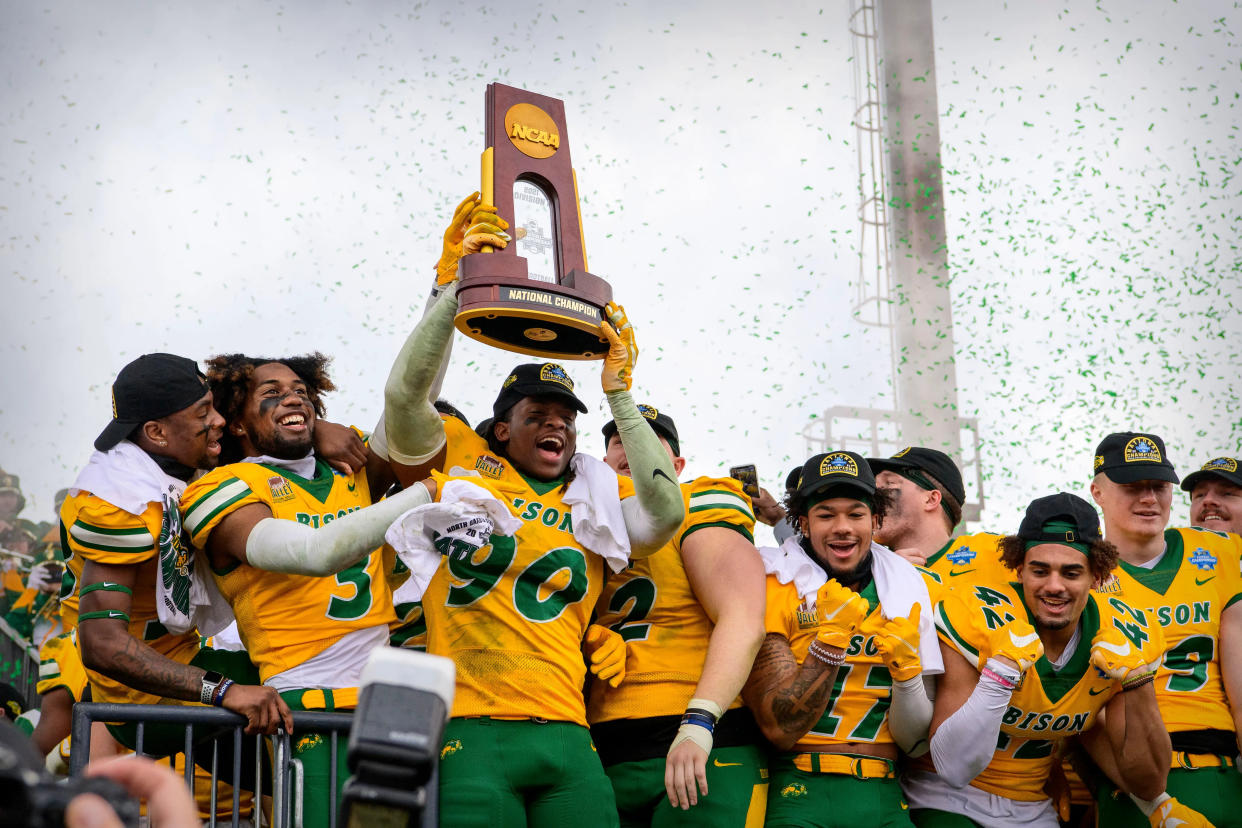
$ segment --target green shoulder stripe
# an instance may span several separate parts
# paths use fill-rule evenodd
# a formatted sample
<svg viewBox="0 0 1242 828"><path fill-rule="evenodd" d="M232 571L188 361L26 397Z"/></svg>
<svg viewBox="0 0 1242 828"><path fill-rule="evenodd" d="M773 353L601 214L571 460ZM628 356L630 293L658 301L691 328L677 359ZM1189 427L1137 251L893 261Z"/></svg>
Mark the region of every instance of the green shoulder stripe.
<svg viewBox="0 0 1242 828"><path fill-rule="evenodd" d="M202 527L207 525L224 510L243 498L251 494L251 490L246 483L239 479L230 477L197 499L183 514L184 525L192 537L196 537Z"/></svg>
<svg viewBox="0 0 1242 828"><path fill-rule="evenodd" d="M753 516L750 504L748 500L727 490L721 489L707 489L692 493L689 499L689 511L694 512L714 508L731 508Z"/></svg>
<svg viewBox="0 0 1242 828"><path fill-rule="evenodd" d="M731 529L737 532L747 539L748 542L753 543L754 539L752 534L745 526L726 521L714 521L694 524L688 527L678 539L678 544L684 543L685 539L699 529L714 527L721 527Z"/></svg>
<svg viewBox="0 0 1242 828"><path fill-rule="evenodd" d="M68 534L76 543L84 548L110 552L133 553L152 551L155 547L155 539L145 527L122 528L99 527L77 520L69 529Z"/></svg>
<svg viewBox="0 0 1242 828"><path fill-rule="evenodd" d="M979 651L963 638L952 625L944 611L944 604L943 602L936 607L935 613L937 629L943 637L973 664L978 662Z"/></svg>

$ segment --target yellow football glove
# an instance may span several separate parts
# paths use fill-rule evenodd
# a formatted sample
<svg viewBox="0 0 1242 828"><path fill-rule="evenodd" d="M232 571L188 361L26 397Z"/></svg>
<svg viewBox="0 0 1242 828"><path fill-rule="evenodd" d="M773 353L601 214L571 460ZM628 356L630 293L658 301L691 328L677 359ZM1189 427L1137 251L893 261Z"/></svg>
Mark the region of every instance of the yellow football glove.
<svg viewBox="0 0 1242 828"><path fill-rule="evenodd" d="M817 597L816 607L819 624L817 640L826 645L844 650L848 648L850 638L870 612L869 604L861 595L842 585L834 579L829 579L819 591Z"/></svg>
<svg viewBox="0 0 1242 828"><path fill-rule="evenodd" d="M1152 828L1214 828L1213 824L1204 815L1186 806L1173 797L1169 797L1156 807L1149 817L1149 821Z"/></svg>
<svg viewBox="0 0 1242 828"><path fill-rule="evenodd" d="M608 321L601 321L600 330L609 343L609 350L604 359L601 381L604 391L627 391L631 388L633 379L633 370L638 354L633 328L620 305L611 302L604 306Z"/></svg>
<svg viewBox="0 0 1242 828"><path fill-rule="evenodd" d="M884 621L874 638L875 644L893 679L897 681L905 681L921 674L922 670L918 649L920 640L919 627L921 605L916 602L911 609L908 618L897 617Z"/></svg>
<svg viewBox="0 0 1242 828"><path fill-rule="evenodd" d="M1161 659L1161 653L1146 653L1134 646L1133 642L1114 624L1102 623L1092 642L1091 649L1091 662L1097 669L1123 684L1123 687L1141 683L1158 669Z"/></svg>
<svg viewBox="0 0 1242 828"><path fill-rule="evenodd" d="M509 236L503 231L509 225L496 215L495 207L481 204L480 194L476 191L459 203L443 236L442 254L436 265L436 284L441 287L457 279L459 259L467 253L477 252L486 243L502 249L508 244Z"/></svg>
<svg viewBox="0 0 1242 828"><path fill-rule="evenodd" d="M583 649L589 663L590 672L603 681L607 681L610 687L616 688L623 681L625 674L626 650L625 642L621 635L606 627L596 624L588 626L583 642Z"/></svg>
<svg viewBox="0 0 1242 828"><path fill-rule="evenodd" d="M1037 662L1044 652L1043 644L1033 627L1027 621L1015 619L994 630L988 632L987 652L981 653L979 664L980 669L986 662L988 657L1003 656L1016 664L1018 672L1023 673Z"/></svg>

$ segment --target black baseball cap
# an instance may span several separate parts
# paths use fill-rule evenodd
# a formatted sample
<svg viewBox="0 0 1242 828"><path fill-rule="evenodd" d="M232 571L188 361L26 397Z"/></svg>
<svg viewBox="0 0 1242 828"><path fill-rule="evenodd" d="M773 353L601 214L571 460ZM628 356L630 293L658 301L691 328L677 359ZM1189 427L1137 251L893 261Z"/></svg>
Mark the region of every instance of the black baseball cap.
<svg viewBox="0 0 1242 828"><path fill-rule="evenodd" d="M493 415L495 420L502 419L504 414L521 399L532 396L550 396L563 398L581 413L586 413L588 409L574 393L574 382L558 363L527 363L516 366L503 383L502 388L493 405Z"/></svg>
<svg viewBox="0 0 1242 828"><path fill-rule="evenodd" d="M797 496L805 498L830 488L847 487L855 490L870 499L876 492L875 478L866 460L856 453L847 451L836 451L814 455L803 464L797 486Z"/></svg>
<svg viewBox="0 0 1242 828"><path fill-rule="evenodd" d="M1179 479L1166 453L1165 446L1161 438L1153 434L1131 432L1112 433L1101 441L1096 450L1093 465L1093 475L1101 473L1115 483L1126 484L1144 480L1157 480L1178 483Z"/></svg>
<svg viewBox="0 0 1242 828"><path fill-rule="evenodd" d="M1017 533L1019 538L1027 542L1076 543L1088 546L1102 539L1099 526L1099 517L1094 507L1084 499L1069 493L1061 492L1033 500L1028 506ZM1056 522L1059 531L1049 531L1045 526L1050 522Z"/></svg>
<svg viewBox="0 0 1242 828"><path fill-rule="evenodd" d="M681 457L678 432L673 419L652 406L640 403L637 407L640 414L647 420L654 431L668 441L675 456ZM601 429L606 444L617 431L615 420L611 420Z"/></svg>
<svg viewBox="0 0 1242 828"><path fill-rule="evenodd" d="M915 446L905 448L888 458L868 458L867 462L873 474L878 474L883 471L892 471L907 477L905 473L912 470L925 472L938 482L961 504L965 504L965 491L963 479L957 466L947 454L931 448Z"/></svg>
<svg viewBox="0 0 1242 828"><path fill-rule="evenodd" d="M796 466L788 473L784 484L786 492L796 491L802 471L802 466Z"/></svg>
<svg viewBox="0 0 1242 828"><path fill-rule="evenodd" d="M1218 477L1236 486L1242 487L1242 474L1239 474L1239 464L1236 458L1222 456L1214 458L1206 463L1198 470L1187 476L1181 483L1181 489L1190 492L1202 481L1209 477Z"/></svg>
<svg viewBox="0 0 1242 828"><path fill-rule="evenodd" d="M140 356L122 368L112 387L113 418L93 443L98 451L108 451L129 435L139 425L180 411L195 403L208 392L207 381L195 361L183 357L165 353L154 353Z"/></svg>

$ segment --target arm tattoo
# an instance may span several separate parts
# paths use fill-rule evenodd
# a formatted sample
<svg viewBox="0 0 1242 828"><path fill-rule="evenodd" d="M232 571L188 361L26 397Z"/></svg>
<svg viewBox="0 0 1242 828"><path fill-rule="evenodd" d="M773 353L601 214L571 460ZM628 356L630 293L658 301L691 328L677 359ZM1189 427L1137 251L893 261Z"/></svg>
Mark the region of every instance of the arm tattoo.
<svg viewBox="0 0 1242 828"><path fill-rule="evenodd" d="M109 654L108 663L101 666L100 672L139 691L189 701L198 701L203 671L199 668L172 660L160 654L125 631L117 645ZM102 621L94 621L90 623L109 623Z"/></svg>
<svg viewBox="0 0 1242 828"><path fill-rule="evenodd" d="M807 658L802 665L798 664L785 638L770 633L765 639L753 666L748 688L761 695L765 718L782 731L795 738L800 738L807 733L823 713L831 696L838 667L828 665L815 658Z"/></svg>

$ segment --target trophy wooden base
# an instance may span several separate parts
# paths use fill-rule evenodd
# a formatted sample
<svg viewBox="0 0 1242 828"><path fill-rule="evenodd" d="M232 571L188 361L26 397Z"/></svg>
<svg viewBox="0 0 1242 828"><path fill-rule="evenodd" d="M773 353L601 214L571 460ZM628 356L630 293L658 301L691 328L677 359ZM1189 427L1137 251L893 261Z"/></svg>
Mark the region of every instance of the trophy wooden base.
<svg viewBox="0 0 1242 828"><path fill-rule="evenodd" d="M571 270L561 284L528 279L526 261L519 257L480 253L463 257L460 263L461 280L458 289L459 308L454 324L466 336L504 350L555 360L601 360L608 351L608 342L599 332L599 323L605 319L604 306L612 299L611 287L603 280L585 271Z"/></svg>

